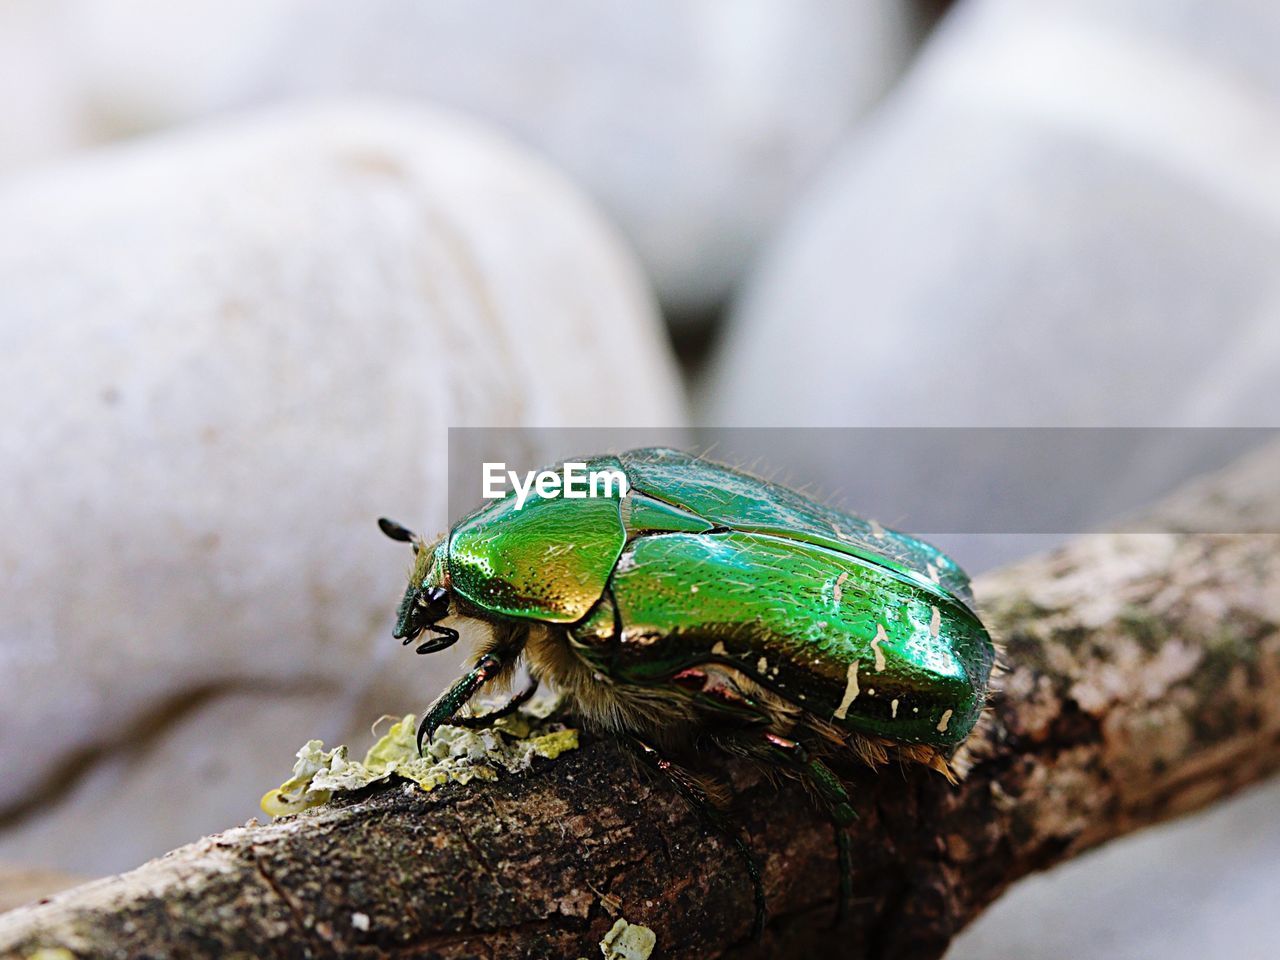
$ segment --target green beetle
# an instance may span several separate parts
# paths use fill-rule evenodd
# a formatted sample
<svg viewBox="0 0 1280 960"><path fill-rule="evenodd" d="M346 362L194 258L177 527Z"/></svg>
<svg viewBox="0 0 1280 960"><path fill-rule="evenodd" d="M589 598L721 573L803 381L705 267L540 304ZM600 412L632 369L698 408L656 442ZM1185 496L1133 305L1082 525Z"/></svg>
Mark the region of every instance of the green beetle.
<svg viewBox="0 0 1280 960"><path fill-rule="evenodd" d="M845 752L879 765L893 753L949 773L945 758L970 732L982 711L995 649L975 612L967 576L948 556L924 542L819 504L787 488L681 451L645 449L588 460L588 469L620 471L628 483L610 495L580 498L532 496L519 507L514 496L490 502L430 546L391 520L379 524L388 536L413 543L419 555L393 633L408 644L427 634L417 652L435 652L454 644L465 624L480 624L473 668L431 706L419 729L419 746L443 722L482 725L514 709L534 692L532 685L496 712L455 719L483 685L507 680L522 661L533 683L549 681L587 726L619 733L660 770L672 771L662 754L689 744L694 735L793 774L807 781L839 827L853 819L847 792L821 758ZM675 777L686 797L706 811L707 793L692 776ZM847 895L849 855L840 829L843 894ZM764 918L757 877L757 928Z"/></svg>

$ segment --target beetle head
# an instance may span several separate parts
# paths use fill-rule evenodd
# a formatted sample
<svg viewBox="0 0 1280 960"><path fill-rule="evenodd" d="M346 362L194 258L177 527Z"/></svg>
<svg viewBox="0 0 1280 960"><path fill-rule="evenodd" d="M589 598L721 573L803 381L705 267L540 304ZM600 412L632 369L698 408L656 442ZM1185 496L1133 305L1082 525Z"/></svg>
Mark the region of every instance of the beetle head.
<svg viewBox="0 0 1280 960"><path fill-rule="evenodd" d="M450 612L450 592L446 584L436 581L435 551L423 551L422 539L402 525L386 518L379 518L378 525L385 535L396 541L410 543L418 559L408 587L398 609L392 636L407 645L419 638L427 630L432 635L416 649L419 654L431 653L447 648L458 640L458 631L438 625Z"/></svg>
<svg viewBox="0 0 1280 960"><path fill-rule="evenodd" d="M449 591L440 585L421 585L411 582L398 609L393 636L407 645L415 640L425 631L430 631L432 636L418 648L417 653L431 653L451 645L458 639L457 631L439 626L438 622L448 616L450 605Z"/></svg>

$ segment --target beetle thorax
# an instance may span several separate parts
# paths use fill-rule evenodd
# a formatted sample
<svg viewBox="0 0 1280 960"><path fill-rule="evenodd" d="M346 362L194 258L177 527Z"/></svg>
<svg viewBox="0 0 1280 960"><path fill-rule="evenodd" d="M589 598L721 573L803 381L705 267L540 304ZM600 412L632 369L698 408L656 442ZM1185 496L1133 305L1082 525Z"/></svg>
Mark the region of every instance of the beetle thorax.
<svg viewBox="0 0 1280 960"><path fill-rule="evenodd" d="M538 624L531 626L526 640L525 655L531 672L541 680L548 681L568 702L570 709L590 727L600 730L637 733L665 739L668 731L685 727L693 721L689 700L677 690L662 686L641 686L616 682L590 665L573 651L566 631L553 625Z"/></svg>

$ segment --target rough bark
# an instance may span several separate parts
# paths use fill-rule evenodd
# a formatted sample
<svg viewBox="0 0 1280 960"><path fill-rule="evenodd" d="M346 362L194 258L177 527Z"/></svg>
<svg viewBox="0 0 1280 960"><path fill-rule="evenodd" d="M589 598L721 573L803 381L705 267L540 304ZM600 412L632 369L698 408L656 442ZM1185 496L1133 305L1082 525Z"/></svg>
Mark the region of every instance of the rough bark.
<svg viewBox="0 0 1280 960"><path fill-rule="evenodd" d="M749 772L714 760L737 787L736 807L762 860L772 919L762 942L748 943L752 891L740 859L725 843L707 833L681 800L607 740L595 739L526 775L445 787L428 795L400 785L267 825L252 824L191 844L125 875L91 883L0 916L0 955L26 956L39 947L66 947L77 956L162 957L574 957L598 955L595 945L618 914L657 931L659 957L767 957L929 958L941 955L952 936L1016 879L1139 827L1203 806L1280 768L1280 538L1273 534L1157 532L1096 534L980 581L977 592L986 618L1005 649L990 712L969 744L969 775L958 788L920 767L854 771L856 871L853 910L844 927L832 928L836 872L831 830L793 785L776 789ZM1181 495L1157 514L1173 530L1188 517L1203 529L1280 529L1280 449L1272 449Z"/></svg>

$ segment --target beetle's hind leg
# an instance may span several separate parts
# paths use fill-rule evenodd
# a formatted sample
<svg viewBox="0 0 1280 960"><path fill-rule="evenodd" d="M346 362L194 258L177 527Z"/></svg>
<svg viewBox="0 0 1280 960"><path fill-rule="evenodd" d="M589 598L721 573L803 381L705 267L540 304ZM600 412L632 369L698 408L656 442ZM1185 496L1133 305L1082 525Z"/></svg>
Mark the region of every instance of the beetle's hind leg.
<svg viewBox="0 0 1280 960"><path fill-rule="evenodd" d="M839 875L839 888L836 923L842 923L847 916L852 890L853 869L852 848L847 829L857 818L848 793L839 777L821 760L811 755L801 743L766 733L766 741L781 754L789 757L799 776L812 791L830 818L835 837Z"/></svg>
<svg viewBox="0 0 1280 960"><path fill-rule="evenodd" d="M744 860L753 886L754 903L753 938L758 938L763 931L766 917L766 903L759 863L746 841L739 826L723 809L724 800L715 794L710 784L662 756L656 749L634 735L625 735L622 739L647 766L661 774L671 783L690 806L715 831L732 843Z"/></svg>
<svg viewBox="0 0 1280 960"><path fill-rule="evenodd" d="M727 751L758 760L770 768L780 768L801 780L830 821L834 831L839 877L836 923L841 923L847 915L852 889L853 868L852 847L846 828L857 819L850 797L841 780L824 762L811 754L801 742L768 732L744 732L716 738L719 745Z"/></svg>

